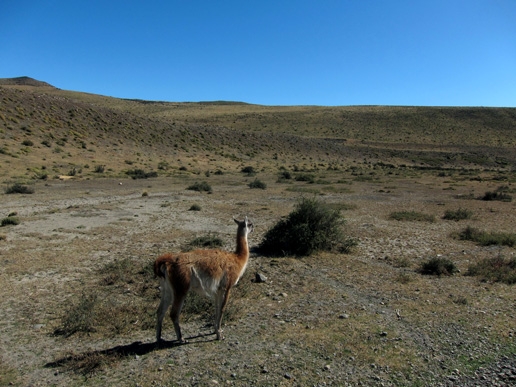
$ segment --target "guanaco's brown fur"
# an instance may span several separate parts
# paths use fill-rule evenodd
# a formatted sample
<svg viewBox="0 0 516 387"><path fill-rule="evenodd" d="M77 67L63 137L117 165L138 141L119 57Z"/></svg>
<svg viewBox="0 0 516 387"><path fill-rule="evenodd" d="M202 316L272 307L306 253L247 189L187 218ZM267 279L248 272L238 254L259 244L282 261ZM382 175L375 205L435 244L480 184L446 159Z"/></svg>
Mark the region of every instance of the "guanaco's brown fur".
<svg viewBox="0 0 516 387"><path fill-rule="evenodd" d="M221 330L222 315L229 296L230 290L238 281L245 271L249 257L249 250L247 236L253 230L253 226L246 217L243 221L234 220L238 224L237 235L236 251L233 253L217 249L205 250L198 250L182 253L169 253L162 255L155 260L154 267L154 273L160 280L161 300L157 313L156 339L159 343L161 339L162 321L168 309L172 304L170 315L173 322L178 342L186 342L183 338L179 324L179 317L187 294L191 289L213 299L215 304L215 333L218 340L222 339Z"/></svg>

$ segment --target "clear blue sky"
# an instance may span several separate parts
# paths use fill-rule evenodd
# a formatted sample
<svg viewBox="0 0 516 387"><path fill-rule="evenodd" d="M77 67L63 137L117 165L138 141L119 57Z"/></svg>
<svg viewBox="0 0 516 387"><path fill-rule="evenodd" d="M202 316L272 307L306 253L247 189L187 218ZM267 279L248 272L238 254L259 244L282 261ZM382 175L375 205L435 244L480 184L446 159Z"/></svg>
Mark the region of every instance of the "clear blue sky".
<svg viewBox="0 0 516 387"><path fill-rule="evenodd" d="M270 105L420 105L443 106L516 106L516 0L251 0L184 0L180 1L92 0L3 0L0 4L0 78L29 76L61 88L125 98L173 101L228 100Z"/></svg>

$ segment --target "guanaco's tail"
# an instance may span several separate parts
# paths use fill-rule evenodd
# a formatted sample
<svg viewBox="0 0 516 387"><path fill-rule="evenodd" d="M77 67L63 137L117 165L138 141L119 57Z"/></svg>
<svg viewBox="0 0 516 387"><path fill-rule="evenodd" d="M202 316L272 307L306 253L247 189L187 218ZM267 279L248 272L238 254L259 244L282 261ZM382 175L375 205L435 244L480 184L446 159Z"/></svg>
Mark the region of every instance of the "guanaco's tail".
<svg viewBox="0 0 516 387"><path fill-rule="evenodd" d="M166 263L171 261L173 258L172 254L168 253L163 255L162 255L157 258L154 263L154 271L155 277L158 277L165 278L166 264Z"/></svg>

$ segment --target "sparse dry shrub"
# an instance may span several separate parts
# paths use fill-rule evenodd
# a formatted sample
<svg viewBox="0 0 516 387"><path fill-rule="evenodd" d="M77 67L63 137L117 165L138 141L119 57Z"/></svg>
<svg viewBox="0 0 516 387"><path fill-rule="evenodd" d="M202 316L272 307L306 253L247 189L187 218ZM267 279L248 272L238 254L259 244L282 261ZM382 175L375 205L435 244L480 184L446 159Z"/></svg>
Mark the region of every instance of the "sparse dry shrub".
<svg viewBox="0 0 516 387"><path fill-rule="evenodd" d="M267 187L266 183L265 183L258 179L255 179L255 180L248 184L251 189L266 189Z"/></svg>
<svg viewBox="0 0 516 387"><path fill-rule="evenodd" d="M512 284L516 284L516 258L507 259L501 255L491 258L486 258L476 263L469 266L466 275L471 276L479 276L483 281L502 282L510 285Z"/></svg>
<svg viewBox="0 0 516 387"><path fill-rule="evenodd" d="M94 169L94 172L97 173L104 173L105 171L105 165L96 165Z"/></svg>
<svg viewBox="0 0 516 387"><path fill-rule="evenodd" d="M300 173L295 176L295 181L304 182L313 183L315 182L315 178L312 174L304 173Z"/></svg>
<svg viewBox="0 0 516 387"><path fill-rule="evenodd" d="M401 211L397 212L393 212L389 215L389 219L400 221L415 221L434 222L436 218L432 215L422 213L414 211Z"/></svg>
<svg viewBox="0 0 516 387"><path fill-rule="evenodd" d="M191 190L201 192L205 191L206 192L211 193L212 191L212 187L206 182L197 182L187 187L187 190Z"/></svg>
<svg viewBox="0 0 516 387"><path fill-rule="evenodd" d="M8 216L10 217L5 218L4 217L0 223L0 226L3 227L11 225L18 225L20 222L18 218L13 216Z"/></svg>
<svg viewBox="0 0 516 387"><path fill-rule="evenodd" d="M281 171L278 176L278 182L281 182L287 180L291 180L292 178L292 174L288 171Z"/></svg>
<svg viewBox="0 0 516 387"><path fill-rule="evenodd" d="M494 191L488 191L479 199L486 201L496 201L511 202L512 200L512 196L508 194L509 190L510 189L506 186L500 186Z"/></svg>
<svg viewBox="0 0 516 387"><path fill-rule="evenodd" d="M54 332L55 335L61 335L68 337L76 333L81 332L87 333L88 332L95 332L94 324L96 316L96 312L95 310L98 300L97 294L82 294L82 296L78 298L78 302L72 305L66 310L59 327Z"/></svg>
<svg viewBox="0 0 516 387"><path fill-rule="evenodd" d="M469 210L460 208L456 210L447 210L444 215L442 219L448 220L452 220L457 221L462 220L471 219L473 212Z"/></svg>
<svg viewBox="0 0 516 387"><path fill-rule="evenodd" d="M395 277L396 282L398 282L402 284L406 284L412 281L412 279L410 275L406 273L400 273Z"/></svg>
<svg viewBox="0 0 516 387"><path fill-rule="evenodd" d="M459 271L455 265L452 261L447 258L443 257L433 257L428 260L422 263L419 272L424 275L435 275L439 276L444 275L449 276Z"/></svg>
<svg viewBox="0 0 516 387"><path fill-rule="evenodd" d="M133 179L144 179L157 177L158 175L156 171L145 172L144 170L140 169L134 169L126 171L126 174L130 176Z"/></svg>
<svg viewBox="0 0 516 387"><path fill-rule="evenodd" d="M35 193L33 188L23 184L19 183L15 183L6 187L5 192L7 194L17 194L15 193L22 194L31 194Z"/></svg>
<svg viewBox="0 0 516 387"><path fill-rule="evenodd" d="M479 245L486 246L498 245L499 246L507 246L512 247L516 246L516 233L494 232L490 232L482 231L471 226L467 226L466 228L457 234L458 239L472 241L478 243Z"/></svg>

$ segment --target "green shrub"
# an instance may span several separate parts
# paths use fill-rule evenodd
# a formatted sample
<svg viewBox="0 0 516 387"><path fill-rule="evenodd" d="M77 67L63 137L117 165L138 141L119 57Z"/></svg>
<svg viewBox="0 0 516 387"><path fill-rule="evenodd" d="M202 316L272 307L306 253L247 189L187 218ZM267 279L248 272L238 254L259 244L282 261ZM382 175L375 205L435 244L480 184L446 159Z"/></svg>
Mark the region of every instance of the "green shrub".
<svg viewBox="0 0 516 387"><path fill-rule="evenodd" d="M471 219L473 212L465 209L460 208L456 210L447 210L444 215L442 219L448 220L452 220L456 221L468 219Z"/></svg>
<svg viewBox="0 0 516 387"><path fill-rule="evenodd" d="M247 167L242 168L241 172L247 174L248 176L252 176L256 173L253 167L251 166L245 166Z"/></svg>
<svg viewBox="0 0 516 387"><path fill-rule="evenodd" d="M257 179L255 179L255 180L250 183L249 182L249 187L253 189L266 189L267 187L266 183L263 182Z"/></svg>
<svg viewBox="0 0 516 387"><path fill-rule="evenodd" d="M223 247L224 243L224 241L220 238L216 236L209 234L208 235L197 237L187 244L187 249L199 248L197 247L204 248L216 248Z"/></svg>
<svg viewBox="0 0 516 387"><path fill-rule="evenodd" d="M466 240L475 242L483 246L492 246L490 245L507 246L512 247L516 246L516 234L512 233L496 232L487 232L479 230L468 225L465 229L458 233L458 238L462 240Z"/></svg>
<svg viewBox="0 0 516 387"><path fill-rule="evenodd" d="M325 250L339 249L343 252L346 252L357 243L350 239L344 239L341 231L341 227L344 222L338 210L333 210L323 203L315 199L308 199L304 198L299 202L294 210L286 218L282 219L274 226L267 231L258 249L264 254L271 255L289 255L306 256L316 251Z"/></svg>
<svg viewBox="0 0 516 387"><path fill-rule="evenodd" d="M432 215L425 214L414 211L401 211L397 212L392 212L389 217L389 219L400 221L417 221L434 222L435 220L434 216Z"/></svg>
<svg viewBox="0 0 516 387"><path fill-rule="evenodd" d="M125 173L133 178L131 179L144 179L156 177L158 176L157 172L153 171L149 172L145 172L144 170L140 169L132 169L134 170L129 170Z"/></svg>
<svg viewBox="0 0 516 387"><path fill-rule="evenodd" d="M420 266L419 272L424 275L435 275L439 276L444 275L452 275L458 271L454 263L450 260L446 258L442 257L433 257L427 261L422 263L421 268Z"/></svg>
<svg viewBox="0 0 516 387"><path fill-rule="evenodd" d="M314 183L315 179L313 175L304 173L303 173L295 176L295 180L298 181L303 182Z"/></svg>
<svg viewBox="0 0 516 387"><path fill-rule="evenodd" d="M506 192L509 191L508 187L504 186L500 186L502 187L498 187L496 191L488 191L479 199L486 201L498 201L511 202L513 197Z"/></svg>
<svg viewBox="0 0 516 387"><path fill-rule="evenodd" d="M291 180L292 178L292 174L288 171L281 171L278 176L278 181L280 181L280 182L284 180Z"/></svg>
<svg viewBox="0 0 516 387"><path fill-rule="evenodd" d="M28 140L24 140L22 143L22 145L27 146L32 146L34 145L33 141L26 139Z"/></svg>
<svg viewBox="0 0 516 387"><path fill-rule="evenodd" d="M187 190L191 190L200 192L204 192L203 191L211 193L212 191L212 187L206 182L197 182L187 187Z"/></svg>
<svg viewBox="0 0 516 387"><path fill-rule="evenodd" d="M1 227L12 225L18 225L20 222L18 218L13 216L9 216L9 217L2 219L1 223L0 224Z"/></svg>
<svg viewBox="0 0 516 387"><path fill-rule="evenodd" d="M484 281L501 282L508 284L516 284L516 258L506 259L501 255L491 258L486 258L475 264L470 265L466 273L469 276L480 276Z"/></svg>
<svg viewBox="0 0 516 387"><path fill-rule="evenodd" d="M105 169L105 165L96 165L94 169L94 172L97 173L104 173Z"/></svg>
<svg viewBox="0 0 516 387"><path fill-rule="evenodd" d="M193 204L189 209L189 211L201 211L201 209L200 205L196 204Z"/></svg>
<svg viewBox="0 0 516 387"><path fill-rule="evenodd" d="M33 194L35 190L31 187L18 183L16 183L10 186L9 186L5 189L5 193L8 194L13 194L17 193L22 194Z"/></svg>

